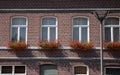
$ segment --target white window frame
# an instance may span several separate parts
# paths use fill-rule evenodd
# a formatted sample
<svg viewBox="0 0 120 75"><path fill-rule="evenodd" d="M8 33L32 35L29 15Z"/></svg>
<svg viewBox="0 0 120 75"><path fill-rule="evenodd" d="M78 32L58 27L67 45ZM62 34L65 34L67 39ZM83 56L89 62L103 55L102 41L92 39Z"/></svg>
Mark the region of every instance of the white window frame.
<svg viewBox="0 0 120 75"><path fill-rule="evenodd" d="M54 33L56 33L56 37L55 40L57 40L58 36L57 38L58 34L58 21L56 17L52 16L43 16L45 17L41 17L41 23L40 27L41 25L40 31L41 29L40 34L41 32L40 39L41 41L42 39L42 27L47 27L48 29L48 35L46 36L48 36L46 40L50 41L50 29L51 27L55 27L56 28L56 32ZM42 19L44 18L55 18L56 20L56 25L42 25Z"/></svg>
<svg viewBox="0 0 120 75"><path fill-rule="evenodd" d="M27 75L27 69L26 65L0 65L0 75ZM17 74L13 72L15 72L15 66L25 66L25 73L24 74L18 73ZM12 66L12 73L2 74L2 66Z"/></svg>
<svg viewBox="0 0 120 75"><path fill-rule="evenodd" d="M105 40L105 28L110 28L110 31L111 31L111 42L114 42L114 38L113 38L113 28L119 28L119 31L120 31L120 18L115 16L108 16L106 19L108 18L111 18L112 17L112 18L118 18L119 19L119 25L105 25L105 21L104 21L104 40ZM120 37L120 34L119 34ZM119 38L120 41L120 38ZM119 32L120 33L120 32Z"/></svg>
<svg viewBox="0 0 120 75"><path fill-rule="evenodd" d="M28 27L27 29L28 23L28 18L23 16L13 16L15 17L11 17L11 29L10 33L11 31L10 36L10 40L12 40L12 28L16 27L17 29L18 27L18 32L17 41L20 41L20 28L22 27L26 27L26 36L25 40L27 44L27 35ZM26 25L12 25L12 20L15 18L25 18L26 20Z"/></svg>
<svg viewBox="0 0 120 75"><path fill-rule="evenodd" d="M89 36L89 18L85 16L76 16L74 17L72 19L72 41L73 39L73 28L75 27L79 27L79 41L83 41L81 39L81 32L82 34L81 29L85 27L86 29L87 27L87 42L89 42L90 37ZM75 18L86 18L88 21L87 20L87 25L74 25L73 23L73 19Z"/></svg>
<svg viewBox="0 0 120 75"><path fill-rule="evenodd" d="M107 75L106 73L106 69L109 68L120 68L120 67L114 66L107 66L109 67L104 67L104 74Z"/></svg>
<svg viewBox="0 0 120 75"><path fill-rule="evenodd" d="M73 66L73 75L89 75L89 67L86 65L77 65ZM74 68L78 66L83 66L87 68L87 74L74 74Z"/></svg>

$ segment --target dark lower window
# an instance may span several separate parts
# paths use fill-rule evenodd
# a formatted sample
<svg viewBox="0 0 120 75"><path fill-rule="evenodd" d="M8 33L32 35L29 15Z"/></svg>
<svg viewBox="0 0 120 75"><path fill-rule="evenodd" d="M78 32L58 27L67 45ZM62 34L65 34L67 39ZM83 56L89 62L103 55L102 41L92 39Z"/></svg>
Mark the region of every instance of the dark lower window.
<svg viewBox="0 0 120 75"><path fill-rule="evenodd" d="M108 67L106 68L105 69L105 75L120 75L120 67Z"/></svg>
<svg viewBox="0 0 120 75"><path fill-rule="evenodd" d="M25 66L15 66L15 73L25 73Z"/></svg>
<svg viewBox="0 0 120 75"><path fill-rule="evenodd" d="M12 66L2 66L1 69L1 73L4 74L8 73L12 73Z"/></svg>
<svg viewBox="0 0 120 75"><path fill-rule="evenodd" d="M55 65L41 65L40 68L40 75L58 75L57 68L57 66Z"/></svg>

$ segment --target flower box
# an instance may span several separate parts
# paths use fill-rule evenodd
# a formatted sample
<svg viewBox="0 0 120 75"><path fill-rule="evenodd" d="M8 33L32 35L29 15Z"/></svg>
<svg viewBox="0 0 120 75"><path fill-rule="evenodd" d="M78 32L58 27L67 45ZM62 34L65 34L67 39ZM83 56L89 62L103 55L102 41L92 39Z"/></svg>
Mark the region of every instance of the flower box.
<svg viewBox="0 0 120 75"><path fill-rule="evenodd" d="M37 44L38 46L44 49L55 49L59 48L60 45L58 41L53 41L41 40L43 41L39 41Z"/></svg>
<svg viewBox="0 0 120 75"><path fill-rule="evenodd" d="M107 49L111 49L112 50L116 49L120 49L120 42L104 42L104 47Z"/></svg>
<svg viewBox="0 0 120 75"><path fill-rule="evenodd" d="M69 46L73 48L73 49L80 50L87 50L92 48L94 46L90 43L86 42L72 41L69 43Z"/></svg>
<svg viewBox="0 0 120 75"><path fill-rule="evenodd" d="M14 49L15 50L19 50L27 48L27 44L23 41L9 41L7 44L8 47Z"/></svg>

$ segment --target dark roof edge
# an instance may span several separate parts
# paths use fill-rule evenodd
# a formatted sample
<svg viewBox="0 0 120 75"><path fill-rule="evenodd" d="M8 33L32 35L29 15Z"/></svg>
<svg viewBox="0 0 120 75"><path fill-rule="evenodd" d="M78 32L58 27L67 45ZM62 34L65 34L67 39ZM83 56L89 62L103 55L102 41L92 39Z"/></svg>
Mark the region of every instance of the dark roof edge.
<svg viewBox="0 0 120 75"><path fill-rule="evenodd" d="M0 11L72 11L85 10L120 10L120 8L60 8L52 9L54 8L50 8L46 9L0 9Z"/></svg>

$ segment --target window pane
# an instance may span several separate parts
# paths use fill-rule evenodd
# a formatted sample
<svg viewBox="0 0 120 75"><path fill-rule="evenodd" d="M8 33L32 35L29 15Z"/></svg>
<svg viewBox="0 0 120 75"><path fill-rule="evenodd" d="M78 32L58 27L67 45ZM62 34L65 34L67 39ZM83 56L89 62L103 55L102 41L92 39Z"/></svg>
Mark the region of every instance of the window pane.
<svg viewBox="0 0 120 75"><path fill-rule="evenodd" d="M111 41L111 29L109 28L105 28L105 41Z"/></svg>
<svg viewBox="0 0 120 75"><path fill-rule="evenodd" d="M8 73L12 73L12 66L2 66L2 70L1 73L4 74Z"/></svg>
<svg viewBox="0 0 120 75"><path fill-rule="evenodd" d="M119 41L119 28L113 28L113 40L115 41Z"/></svg>
<svg viewBox="0 0 120 75"><path fill-rule="evenodd" d="M26 18L13 18L12 21L12 25L26 25Z"/></svg>
<svg viewBox="0 0 120 75"><path fill-rule="evenodd" d="M42 21L42 25L49 25L49 19L47 18L43 18Z"/></svg>
<svg viewBox="0 0 120 75"><path fill-rule="evenodd" d="M42 27L42 40L47 40L48 36L48 28L46 27Z"/></svg>
<svg viewBox="0 0 120 75"><path fill-rule="evenodd" d="M20 39L21 41L25 41L26 35L26 28L22 27L21 29L20 27Z"/></svg>
<svg viewBox="0 0 120 75"><path fill-rule="evenodd" d="M73 27L73 40L79 40L79 28L77 27Z"/></svg>
<svg viewBox="0 0 120 75"><path fill-rule="evenodd" d="M40 68L40 75L58 75L57 70L57 66L53 65L42 65Z"/></svg>
<svg viewBox="0 0 120 75"><path fill-rule="evenodd" d="M11 39L12 41L17 40L18 34L18 28L12 28L12 35Z"/></svg>
<svg viewBox="0 0 120 75"><path fill-rule="evenodd" d="M42 21L42 25L56 25L56 18L43 18Z"/></svg>
<svg viewBox="0 0 120 75"><path fill-rule="evenodd" d="M106 74L109 75L120 75L120 68L106 68Z"/></svg>
<svg viewBox="0 0 120 75"><path fill-rule="evenodd" d="M56 40L56 28L55 27L51 27L50 30L50 41L52 41Z"/></svg>
<svg viewBox="0 0 120 75"><path fill-rule="evenodd" d="M105 25L119 25L119 18L115 18L111 17L112 18L107 18L105 21Z"/></svg>
<svg viewBox="0 0 120 75"><path fill-rule="evenodd" d="M49 18L49 25L56 25L56 19L54 18Z"/></svg>
<svg viewBox="0 0 120 75"><path fill-rule="evenodd" d="M81 36L81 41L86 42L87 42L87 36L88 38L87 34L88 36L87 29L88 28L82 28L81 33L82 31Z"/></svg>
<svg viewBox="0 0 120 75"><path fill-rule="evenodd" d="M74 67L74 74L87 74L87 67L83 66L76 66L78 67Z"/></svg>
<svg viewBox="0 0 120 75"><path fill-rule="evenodd" d="M73 21L73 25L87 25L87 18L74 18Z"/></svg>
<svg viewBox="0 0 120 75"><path fill-rule="evenodd" d="M25 66L15 66L15 73L25 73Z"/></svg>

